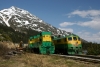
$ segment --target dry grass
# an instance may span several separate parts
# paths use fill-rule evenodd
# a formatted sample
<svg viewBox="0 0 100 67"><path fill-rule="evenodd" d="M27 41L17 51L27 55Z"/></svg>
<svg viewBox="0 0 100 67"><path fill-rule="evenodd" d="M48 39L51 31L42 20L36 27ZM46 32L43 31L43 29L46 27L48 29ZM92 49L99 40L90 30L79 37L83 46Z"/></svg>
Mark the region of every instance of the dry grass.
<svg viewBox="0 0 100 67"><path fill-rule="evenodd" d="M29 53L25 53L27 54L17 55L12 57L8 60L6 59L0 58L0 67L100 67L100 64L95 64L89 63L89 64L77 61L63 58L57 56L43 55Z"/></svg>
<svg viewBox="0 0 100 67"><path fill-rule="evenodd" d="M0 56L2 56L8 52L9 50L9 48L5 45L1 43L0 44Z"/></svg>

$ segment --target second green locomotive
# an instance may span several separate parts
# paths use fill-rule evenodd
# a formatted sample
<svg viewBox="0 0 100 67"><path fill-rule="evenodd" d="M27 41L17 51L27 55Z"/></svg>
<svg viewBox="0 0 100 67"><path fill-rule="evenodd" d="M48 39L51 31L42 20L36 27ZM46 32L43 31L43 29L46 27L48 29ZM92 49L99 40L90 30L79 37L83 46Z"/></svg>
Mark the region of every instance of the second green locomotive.
<svg viewBox="0 0 100 67"><path fill-rule="evenodd" d="M72 34L64 36L54 37L53 41L55 46L55 52L57 53L70 54L70 55L75 54L81 54L82 52L82 46L80 37L76 35Z"/></svg>
<svg viewBox="0 0 100 67"><path fill-rule="evenodd" d="M55 51L55 47L52 41L51 34L51 32L41 32L41 33L35 36L31 37L30 36L28 47L31 51L37 52L41 54L53 54Z"/></svg>

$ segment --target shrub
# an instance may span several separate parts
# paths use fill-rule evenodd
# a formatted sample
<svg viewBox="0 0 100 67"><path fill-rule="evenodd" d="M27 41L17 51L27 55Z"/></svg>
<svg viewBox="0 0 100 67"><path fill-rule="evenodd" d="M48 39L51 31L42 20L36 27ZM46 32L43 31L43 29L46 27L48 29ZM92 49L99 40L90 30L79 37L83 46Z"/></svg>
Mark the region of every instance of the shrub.
<svg viewBox="0 0 100 67"><path fill-rule="evenodd" d="M0 56L2 56L6 54L9 50L9 48L5 45L0 43Z"/></svg>

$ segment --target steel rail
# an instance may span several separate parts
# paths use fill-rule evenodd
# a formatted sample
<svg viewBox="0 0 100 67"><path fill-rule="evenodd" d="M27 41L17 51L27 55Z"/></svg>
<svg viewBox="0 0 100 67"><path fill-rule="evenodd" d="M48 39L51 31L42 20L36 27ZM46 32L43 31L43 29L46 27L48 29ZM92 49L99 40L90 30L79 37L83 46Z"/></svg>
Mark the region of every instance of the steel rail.
<svg viewBox="0 0 100 67"><path fill-rule="evenodd" d="M53 54L51 55L58 56L71 59L83 61L88 62L96 63L100 63L100 59L98 59L94 57L90 56L92 57L87 56L83 56L79 55L81 56L77 55L79 56L71 55L73 56L69 55L61 55L57 54Z"/></svg>

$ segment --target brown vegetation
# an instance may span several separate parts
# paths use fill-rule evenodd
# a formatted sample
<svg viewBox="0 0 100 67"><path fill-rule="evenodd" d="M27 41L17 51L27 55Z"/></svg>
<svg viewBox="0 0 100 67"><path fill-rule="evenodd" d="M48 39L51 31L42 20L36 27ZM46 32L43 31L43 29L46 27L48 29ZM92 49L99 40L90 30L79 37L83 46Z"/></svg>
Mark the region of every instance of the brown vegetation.
<svg viewBox="0 0 100 67"><path fill-rule="evenodd" d="M0 56L1 56L7 53L8 50L9 52L9 48L5 47L7 46L1 43L0 44Z"/></svg>
<svg viewBox="0 0 100 67"><path fill-rule="evenodd" d="M25 53L23 54L11 55L10 57L8 56L1 58L3 57L0 57L0 67L100 67L100 64L86 63L82 62L69 59L65 58L57 57L59 56L45 55L30 53ZM9 51L11 51L9 50L15 47L13 43L9 42L0 42L0 56L2 55L3 56ZM9 47L6 45L11 45Z"/></svg>
<svg viewBox="0 0 100 67"><path fill-rule="evenodd" d="M96 64L88 63L89 64L86 63L73 60L59 57L58 56L44 55L29 53L27 53L25 54L13 56L8 60L0 58L0 67L100 67L100 64Z"/></svg>
<svg viewBox="0 0 100 67"><path fill-rule="evenodd" d="M2 41L4 42L0 41L0 56L4 55L12 49L15 49L16 48L12 42L6 41Z"/></svg>

